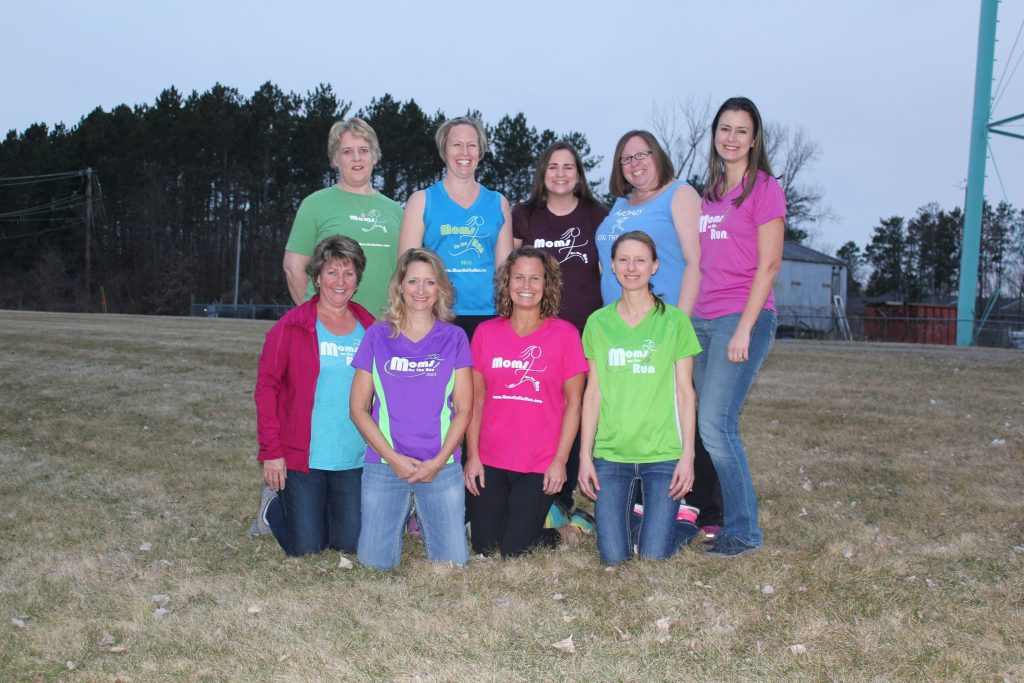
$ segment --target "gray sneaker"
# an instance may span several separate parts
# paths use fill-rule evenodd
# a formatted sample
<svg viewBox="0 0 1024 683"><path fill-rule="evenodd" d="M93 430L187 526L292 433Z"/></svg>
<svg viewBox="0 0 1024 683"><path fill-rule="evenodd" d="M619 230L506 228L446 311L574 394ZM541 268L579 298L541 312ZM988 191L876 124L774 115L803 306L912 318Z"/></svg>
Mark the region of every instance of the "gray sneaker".
<svg viewBox="0 0 1024 683"><path fill-rule="evenodd" d="M264 485L261 491L261 498L258 513L250 528L251 535L272 535L272 531L266 519L266 513L270 503L277 498L277 493L268 486Z"/></svg>

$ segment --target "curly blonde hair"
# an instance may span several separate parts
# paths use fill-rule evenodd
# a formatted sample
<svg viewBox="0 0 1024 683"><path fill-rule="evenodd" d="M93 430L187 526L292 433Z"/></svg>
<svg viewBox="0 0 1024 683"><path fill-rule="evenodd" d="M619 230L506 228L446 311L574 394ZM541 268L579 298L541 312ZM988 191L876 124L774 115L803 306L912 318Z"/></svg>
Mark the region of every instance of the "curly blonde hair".
<svg viewBox="0 0 1024 683"><path fill-rule="evenodd" d="M513 309L510 290L511 268L519 258L535 258L542 262L544 273L544 285L540 307L540 314L542 318L556 317L559 312L563 285L563 278L559 264L549 253L532 246L525 245L513 250L497 270L495 276L495 304L498 315L507 318L511 317Z"/></svg>
<svg viewBox="0 0 1024 683"><path fill-rule="evenodd" d="M387 305L382 315L382 320L391 324L392 330L390 337L397 338L408 321L408 316L402 294L402 285L411 264L415 262L427 263L433 268L437 287L437 295L432 311L434 317L444 322L454 321L455 315L452 309L456 298L455 291L447 275L443 262L433 251L421 247L409 249L399 257L397 266L387 285Z"/></svg>

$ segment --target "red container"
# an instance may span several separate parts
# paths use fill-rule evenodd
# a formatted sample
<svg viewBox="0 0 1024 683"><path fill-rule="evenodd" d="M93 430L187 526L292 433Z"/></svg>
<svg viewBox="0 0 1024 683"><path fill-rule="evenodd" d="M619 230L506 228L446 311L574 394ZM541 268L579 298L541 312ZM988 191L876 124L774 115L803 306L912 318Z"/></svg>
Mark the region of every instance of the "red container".
<svg viewBox="0 0 1024 683"><path fill-rule="evenodd" d="M885 303L867 303L865 309L865 337L870 340L911 343L954 345L956 338L956 306L939 304L883 302Z"/></svg>

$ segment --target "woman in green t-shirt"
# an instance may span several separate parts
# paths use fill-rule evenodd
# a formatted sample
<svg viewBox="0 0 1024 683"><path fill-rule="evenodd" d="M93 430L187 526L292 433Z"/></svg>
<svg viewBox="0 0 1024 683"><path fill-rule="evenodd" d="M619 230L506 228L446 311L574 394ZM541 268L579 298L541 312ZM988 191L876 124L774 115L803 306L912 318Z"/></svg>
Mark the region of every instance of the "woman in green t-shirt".
<svg viewBox="0 0 1024 683"><path fill-rule="evenodd" d="M650 278L658 269L657 249L651 237L640 230L622 234L612 246L611 268L622 288L622 298L590 315L582 339L590 370L582 410L579 488L594 500L598 546L602 562L615 564L632 558L635 544L641 557L665 559L696 535L697 529L691 522L677 522L680 499L692 488L696 397L692 381L693 357L702 351L687 315L655 294ZM630 529L632 506L638 485L643 494L644 512L637 528Z"/></svg>

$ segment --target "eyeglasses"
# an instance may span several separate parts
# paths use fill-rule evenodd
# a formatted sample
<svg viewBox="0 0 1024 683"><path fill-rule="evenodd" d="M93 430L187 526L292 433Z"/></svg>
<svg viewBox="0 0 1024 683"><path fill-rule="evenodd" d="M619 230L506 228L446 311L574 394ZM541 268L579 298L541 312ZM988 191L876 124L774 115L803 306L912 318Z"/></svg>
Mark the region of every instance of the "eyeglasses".
<svg viewBox="0 0 1024 683"><path fill-rule="evenodd" d="M640 151L632 155L624 155L619 158L620 165L628 165L632 160L641 161L649 157L654 152L651 150L643 150L645 151Z"/></svg>

